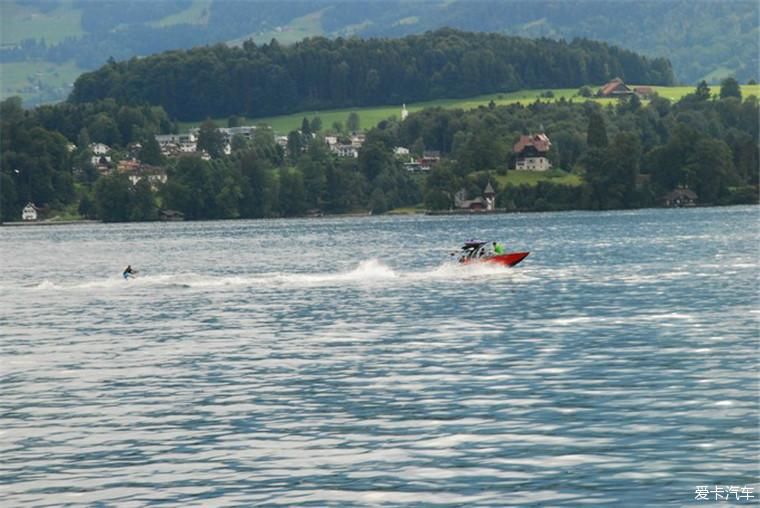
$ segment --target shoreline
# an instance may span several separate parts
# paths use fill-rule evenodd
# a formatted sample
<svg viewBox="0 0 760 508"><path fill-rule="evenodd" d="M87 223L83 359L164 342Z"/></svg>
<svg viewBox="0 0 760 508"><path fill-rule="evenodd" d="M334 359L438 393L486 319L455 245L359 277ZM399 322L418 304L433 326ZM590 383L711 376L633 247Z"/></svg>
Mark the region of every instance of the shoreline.
<svg viewBox="0 0 760 508"><path fill-rule="evenodd" d="M103 223L103 221L97 220L83 219L81 220L50 221L22 221L4 222L0 222L0 227L12 227L35 226L50 226L65 225L88 224L94 224Z"/></svg>
<svg viewBox="0 0 760 508"><path fill-rule="evenodd" d="M760 203L745 203L741 204L719 205L699 205L679 207L655 207L633 208L602 210L576 209L545 210L523 209L509 210L505 209L485 210L448 210L434 211L428 210L395 212L391 211L382 214L356 213L309 215L290 217L273 217L184 220L131 221L110 223L99 220L84 219L80 220L46 221L22 221L0 222L0 227L53 226L100 224L134 224L148 222L175 223L177 222L198 223L213 221L260 220L299 219L346 218L378 217L385 216L471 216L482 216L523 213L537 213L554 212L558 213L583 211L598 212L620 211L653 209L668 210L677 209L718 208L734 206L759 206Z"/></svg>

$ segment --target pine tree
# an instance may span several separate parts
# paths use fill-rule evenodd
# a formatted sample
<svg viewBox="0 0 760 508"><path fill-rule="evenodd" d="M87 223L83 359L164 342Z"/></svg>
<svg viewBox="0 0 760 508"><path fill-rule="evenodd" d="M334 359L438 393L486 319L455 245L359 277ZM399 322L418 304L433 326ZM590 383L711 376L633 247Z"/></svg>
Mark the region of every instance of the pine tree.
<svg viewBox="0 0 760 508"><path fill-rule="evenodd" d="M608 140L605 121L600 111L592 111L589 116L589 122L587 130L587 143L589 147L596 147L603 148L608 146Z"/></svg>

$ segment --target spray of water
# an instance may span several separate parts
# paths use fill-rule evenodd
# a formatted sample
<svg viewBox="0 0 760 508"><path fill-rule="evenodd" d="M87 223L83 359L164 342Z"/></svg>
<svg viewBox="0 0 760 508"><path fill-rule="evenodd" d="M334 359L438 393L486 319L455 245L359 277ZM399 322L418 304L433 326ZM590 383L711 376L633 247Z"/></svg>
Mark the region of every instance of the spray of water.
<svg viewBox="0 0 760 508"><path fill-rule="evenodd" d="M200 288L260 286L275 286L298 287L358 284L411 283L429 280L456 280L511 276L515 273L513 269L494 264L479 264L461 265L454 263L445 263L432 268L419 271L407 271L395 270L378 259L370 259L361 262L353 268L344 271L301 273L275 272L216 276L194 273L185 273L152 275L144 274L126 281L120 276L116 276L71 283L44 280L32 286L32 289L49 291L54 290L71 290L141 288L159 287Z"/></svg>

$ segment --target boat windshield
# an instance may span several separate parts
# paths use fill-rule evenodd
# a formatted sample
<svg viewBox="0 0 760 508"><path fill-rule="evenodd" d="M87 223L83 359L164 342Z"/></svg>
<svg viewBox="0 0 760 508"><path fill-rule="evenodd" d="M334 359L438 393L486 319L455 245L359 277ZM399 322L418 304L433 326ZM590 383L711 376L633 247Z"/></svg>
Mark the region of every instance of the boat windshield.
<svg viewBox="0 0 760 508"><path fill-rule="evenodd" d="M460 260L470 259L474 259L491 256L494 253L489 248L490 244L486 242L480 242L468 241L462 246Z"/></svg>

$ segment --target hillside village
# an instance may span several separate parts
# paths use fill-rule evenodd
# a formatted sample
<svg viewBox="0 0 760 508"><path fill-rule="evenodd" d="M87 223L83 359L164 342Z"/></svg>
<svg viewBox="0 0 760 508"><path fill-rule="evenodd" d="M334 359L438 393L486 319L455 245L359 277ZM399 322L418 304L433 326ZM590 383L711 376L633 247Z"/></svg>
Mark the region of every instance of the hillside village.
<svg viewBox="0 0 760 508"><path fill-rule="evenodd" d="M188 157L206 162L225 159L234 160L234 151L252 147L260 129L266 129L262 136L270 139L280 152L280 165L285 155L291 164L315 142L322 143L337 165L351 160L355 169L368 140L368 131L312 131L306 126L283 135L262 124L219 127L209 124L220 144L214 155L199 146L202 136L202 127L193 127L182 133L153 135L150 148L134 141L124 145L110 146L101 142L90 143L85 151L68 142L68 152L74 154L89 153L89 163L99 177L125 176L132 187L144 181L157 196L169 181L178 161ZM497 165L489 165L489 170L505 177L508 171L519 173L547 174L546 179L568 174L557 169L571 170L573 164L562 164L555 147L554 134L550 136L540 122L535 122L533 129L503 140L509 144L508 155ZM411 177L424 176L418 182L426 185L427 178L443 161L446 168L453 164L474 175L480 170L454 157L450 149L445 152L434 146L430 149L411 144L386 147L397 167ZM505 197L504 180L480 181L477 187L465 185L438 204L436 210L487 211L520 208L526 205ZM589 95L601 98L615 98L619 108L640 106L643 101L659 100L649 87L629 86L619 78L613 78ZM675 181L673 185L663 188L653 201L662 206L694 206L701 203L699 194L685 181ZM25 221L47 216L47 206L30 199L19 214ZM642 174L635 177L637 192L650 185L650 174ZM400 126L410 118L405 103L400 109ZM322 213L319 201L312 201L309 211ZM73 170L75 178L83 178L81 166ZM298 141L295 155L291 146L294 136ZM567 154L567 136L562 138L565 151L559 154ZM148 149L160 157L145 157ZM182 214L168 214L176 220ZM167 212L162 207L161 216L166 218ZM697 93L704 93L698 86Z"/></svg>

